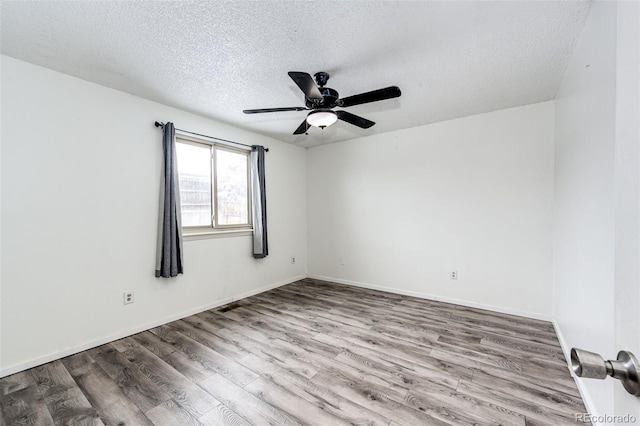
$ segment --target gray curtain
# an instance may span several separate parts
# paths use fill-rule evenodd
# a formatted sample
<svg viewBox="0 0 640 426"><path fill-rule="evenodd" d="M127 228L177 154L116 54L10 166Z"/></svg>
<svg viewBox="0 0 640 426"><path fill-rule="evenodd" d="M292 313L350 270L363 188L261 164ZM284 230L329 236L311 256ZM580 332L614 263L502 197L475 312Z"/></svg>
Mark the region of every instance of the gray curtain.
<svg viewBox="0 0 640 426"><path fill-rule="evenodd" d="M174 277L183 273L182 253L183 253L182 239L180 198L175 143L175 127L171 122L164 124L163 149L163 166L161 180L159 217L155 276L167 278Z"/></svg>
<svg viewBox="0 0 640 426"><path fill-rule="evenodd" d="M253 256L257 259L266 257L268 253L267 228L266 195L265 186L265 171L264 167L265 161L265 150L263 146L253 146L251 154L252 197L253 215Z"/></svg>

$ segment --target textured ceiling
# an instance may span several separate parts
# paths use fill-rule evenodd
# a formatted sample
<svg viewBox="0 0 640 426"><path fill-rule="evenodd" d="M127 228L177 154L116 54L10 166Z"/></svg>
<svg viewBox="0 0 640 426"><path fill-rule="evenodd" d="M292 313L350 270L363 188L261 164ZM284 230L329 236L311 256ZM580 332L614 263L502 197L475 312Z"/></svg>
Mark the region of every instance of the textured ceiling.
<svg viewBox="0 0 640 426"><path fill-rule="evenodd" d="M235 1L32 1L1 1L1 53L168 105L176 107L301 146L313 146L485 112L553 99L591 5L585 1L476 1L470 2L344 1ZM323 131L312 127L308 135L292 136L307 112L285 112L246 116L241 110L251 108L303 106L303 95L287 75L287 71L330 72L329 86L337 90L342 97L392 85L401 87L401 98L352 107L348 110L378 123L366 131L341 121Z"/></svg>

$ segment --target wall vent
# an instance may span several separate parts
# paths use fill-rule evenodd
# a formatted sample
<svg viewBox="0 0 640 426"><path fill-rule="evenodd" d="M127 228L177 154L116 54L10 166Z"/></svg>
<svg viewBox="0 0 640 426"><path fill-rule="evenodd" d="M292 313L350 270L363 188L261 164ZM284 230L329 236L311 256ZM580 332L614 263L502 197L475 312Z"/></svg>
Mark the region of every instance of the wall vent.
<svg viewBox="0 0 640 426"><path fill-rule="evenodd" d="M231 304L226 306L220 309L219 312L227 312L234 309L241 307L241 305L237 303L233 303Z"/></svg>

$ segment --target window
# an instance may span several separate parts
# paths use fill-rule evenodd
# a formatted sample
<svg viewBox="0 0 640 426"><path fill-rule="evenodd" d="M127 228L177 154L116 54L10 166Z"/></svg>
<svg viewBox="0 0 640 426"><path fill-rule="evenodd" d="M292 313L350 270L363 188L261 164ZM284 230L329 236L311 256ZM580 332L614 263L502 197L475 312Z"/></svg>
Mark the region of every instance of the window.
<svg viewBox="0 0 640 426"><path fill-rule="evenodd" d="M203 140L176 135L176 151L182 214L182 227L185 235L193 234L212 233L216 231L251 230L250 201L250 183L249 151L211 144Z"/></svg>

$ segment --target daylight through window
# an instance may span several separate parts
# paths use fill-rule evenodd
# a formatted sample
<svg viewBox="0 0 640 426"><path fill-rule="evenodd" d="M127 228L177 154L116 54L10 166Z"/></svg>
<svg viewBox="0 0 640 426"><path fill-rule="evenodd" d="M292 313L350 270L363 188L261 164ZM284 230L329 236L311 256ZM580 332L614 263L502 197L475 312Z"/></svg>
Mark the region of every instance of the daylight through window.
<svg viewBox="0 0 640 426"><path fill-rule="evenodd" d="M181 137L176 137L176 151L182 213L182 225L184 229L193 231L238 228L250 229L249 156L248 151L224 147Z"/></svg>

